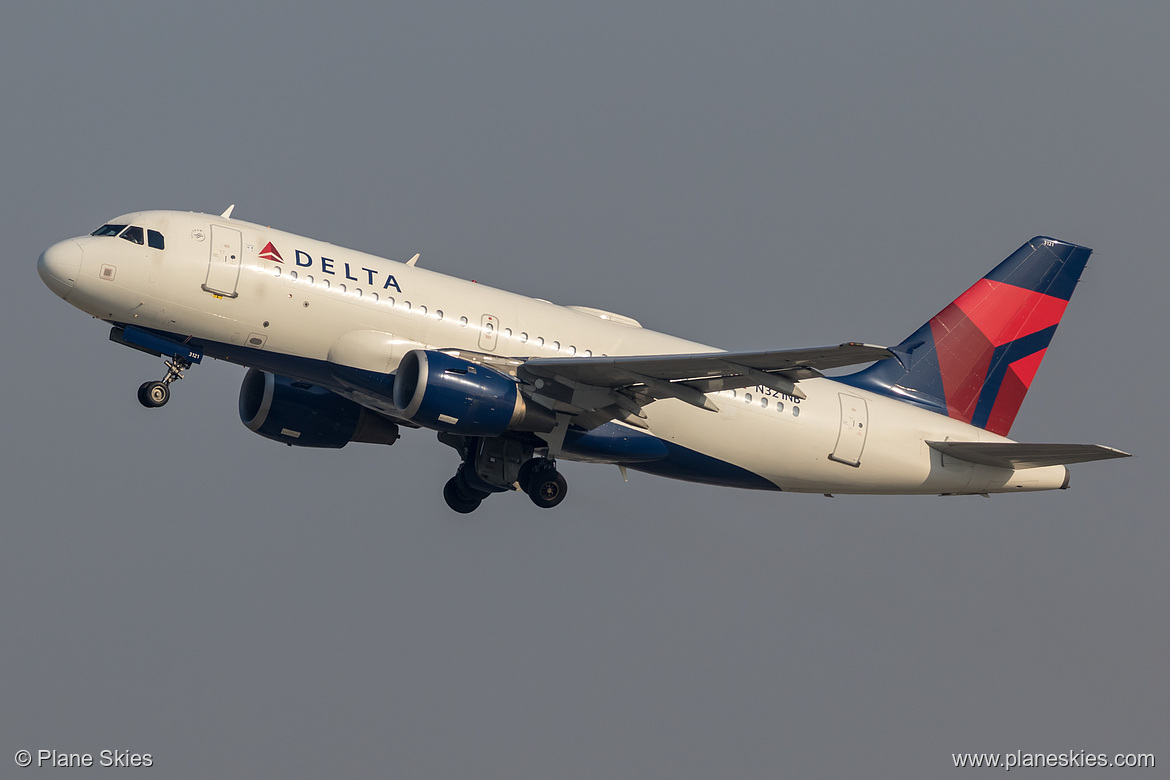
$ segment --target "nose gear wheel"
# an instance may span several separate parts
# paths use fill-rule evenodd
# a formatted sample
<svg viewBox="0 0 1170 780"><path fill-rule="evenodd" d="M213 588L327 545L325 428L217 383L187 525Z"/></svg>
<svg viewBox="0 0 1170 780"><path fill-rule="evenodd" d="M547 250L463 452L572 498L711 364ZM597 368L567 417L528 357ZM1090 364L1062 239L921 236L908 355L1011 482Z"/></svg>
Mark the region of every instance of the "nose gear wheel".
<svg viewBox="0 0 1170 780"><path fill-rule="evenodd" d="M175 357L166 361L167 373L162 381L149 381L142 384L139 388L137 393L139 402L146 408L160 408L169 401L170 395L169 384L183 378L183 372L191 367L191 363L179 357Z"/></svg>

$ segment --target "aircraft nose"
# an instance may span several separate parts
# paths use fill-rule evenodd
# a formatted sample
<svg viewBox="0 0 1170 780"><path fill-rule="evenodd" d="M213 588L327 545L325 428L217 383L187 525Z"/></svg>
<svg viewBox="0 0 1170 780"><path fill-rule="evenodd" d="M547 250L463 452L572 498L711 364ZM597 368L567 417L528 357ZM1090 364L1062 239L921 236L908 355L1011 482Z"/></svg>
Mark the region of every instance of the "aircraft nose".
<svg viewBox="0 0 1170 780"><path fill-rule="evenodd" d="M65 240L52 245L40 255L37 264L38 273L46 285L56 294L64 299L71 292L80 272L83 255L83 248L75 240Z"/></svg>

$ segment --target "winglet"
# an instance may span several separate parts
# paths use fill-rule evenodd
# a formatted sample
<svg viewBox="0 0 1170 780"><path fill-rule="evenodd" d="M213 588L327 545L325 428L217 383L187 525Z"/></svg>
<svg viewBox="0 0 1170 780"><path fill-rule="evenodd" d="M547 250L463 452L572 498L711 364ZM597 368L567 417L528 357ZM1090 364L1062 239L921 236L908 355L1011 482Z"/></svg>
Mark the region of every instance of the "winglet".
<svg viewBox="0 0 1170 780"><path fill-rule="evenodd" d="M406 262L406 266L414 267L419 259L421 253L416 253L411 259Z"/></svg>
<svg viewBox="0 0 1170 780"><path fill-rule="evenodd" d="M235 207L235 204L231 204L221 215L222 218L231 218L231 214Z"/></svg>

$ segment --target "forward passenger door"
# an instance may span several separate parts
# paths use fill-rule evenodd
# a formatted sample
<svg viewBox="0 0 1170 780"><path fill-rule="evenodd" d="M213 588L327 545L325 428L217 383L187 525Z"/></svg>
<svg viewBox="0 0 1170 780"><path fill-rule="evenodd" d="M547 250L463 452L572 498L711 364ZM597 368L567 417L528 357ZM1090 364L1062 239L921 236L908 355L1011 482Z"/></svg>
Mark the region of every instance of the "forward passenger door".
<svg viewBox="0 0 1170 780"><path fill-rule="evenodd" d="M212 294L230 298L238 297L237 287L241 264L242 238L240 231L228 227L212 224L210 234L210 252L207 278L201 289Z"/></svg>

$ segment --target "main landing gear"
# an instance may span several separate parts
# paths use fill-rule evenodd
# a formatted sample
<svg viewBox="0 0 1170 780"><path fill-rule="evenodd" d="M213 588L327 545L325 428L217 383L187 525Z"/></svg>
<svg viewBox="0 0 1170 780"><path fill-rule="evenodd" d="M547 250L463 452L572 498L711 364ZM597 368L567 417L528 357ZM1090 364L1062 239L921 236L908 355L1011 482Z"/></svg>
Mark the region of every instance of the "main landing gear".
<svg viewBox="0 0 1170 780"><path fill-rule="evenodd" d="M546 458L533 458L525 463L518 474L517 483L535 505L541 508L553 508L563 501L567 491L567 484L565 479L557 470L553 461Z"/></svg>
<svg viewBox="0 0 1170 780"><path fill-rule="evenodd" d="M479 507L483 499L490 495L489 491L481 490L470 485L464 470L465 466L461 465L454 476L445 484L443 491L444 498L449 507L458 513L467 514L472 512Z"/></svg>
<svg viewBox="0 0 1170 780"><path fill-rule="evenodd" d="M166 362L167 374L162 381L149 381L142 384L138 389L137 394L139 402L146 408L157 408L166 404L170 397L169 385L183 377L183 372L193 364L177 356Z"/></svg>
<svg viewBox="0 0 1170 780"><path fill-rule="evenodd" d="M489 438L463 437L441 434L439 440L460 452L463 460L456 473L445 485L443 491L444 499L451 509L462 514L473 512L492 493L519 490L527 494L535 506L551 509L561 503L567 492L566 480L557 470L553 458L534 455L535 443L509 437Z"/></svg>
<svg viewBox="0 0 1170 780"><path fill-rule="evenodd" d="M532 458L521 467L516 483L538 508L553 508L563 501L567 492L567 482L549 458ZM446 502L451 509L462 514L472 513L491 492L476 487L471 483L478 480L469 477L466 463L461 465L457 472L444 486L443 495Z"/></svg>

